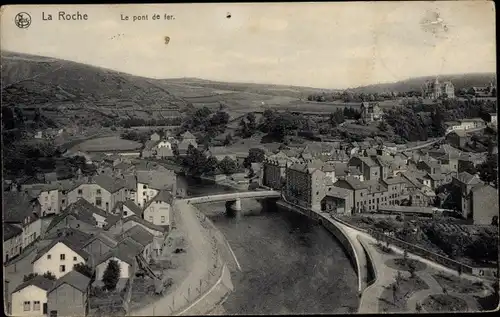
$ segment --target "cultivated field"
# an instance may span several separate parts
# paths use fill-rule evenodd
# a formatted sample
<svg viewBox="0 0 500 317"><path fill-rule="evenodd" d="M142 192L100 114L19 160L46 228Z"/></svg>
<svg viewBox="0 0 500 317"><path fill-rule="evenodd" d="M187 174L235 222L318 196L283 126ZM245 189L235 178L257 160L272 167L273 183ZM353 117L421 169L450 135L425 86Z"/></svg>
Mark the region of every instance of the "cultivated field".
<svg viewBox="0 0 500 317"><path fill-rule="evenodd" d="M141 148L142 144L138 142L127 140L122 139L116 136L107 137L99 138L88 140L75 146L76 147L71 150L75 151L80 150L85 152L86 151L90 152L95 151L122 151L137 150Z"/></svg>

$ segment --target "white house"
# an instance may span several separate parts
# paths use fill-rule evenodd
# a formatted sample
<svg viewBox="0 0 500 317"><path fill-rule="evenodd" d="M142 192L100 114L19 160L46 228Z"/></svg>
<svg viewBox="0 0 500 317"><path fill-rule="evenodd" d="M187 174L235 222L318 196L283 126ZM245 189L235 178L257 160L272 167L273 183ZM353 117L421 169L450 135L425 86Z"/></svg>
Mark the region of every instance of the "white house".
<svg viewBox="0 0 500 317"><path fill-rule="evenodd" d="M87 237L84 235L80 235L76 234L77 230L73 230L68 233L62 233L62 236L55 239L47 246L39 250L33 261L33 273L43 274L48 271L54 274L58 279L73 270L74 265L81 263L86 263L90 258L89 254L82 249L83 245L86 241L83 237Z"/></svg>
<svg viewBox="0 0 500 317"><path fill-rule="evenodd" d="M23 249L32 244L35 240L41 236L42 230L42 221L39 217L35 215L32 215L27 217L24 221L22 225L23 226L22 241Z"/></svg>
<svg viewBox="0 0 500 317"><path fill-rule="evenodd" d="M22 249L22 236L23 230L19 227L15 225L7 223L4 223L3 228L4 229L3 234L3 246L4 252L3 259L4 263L10 259L15 257L19 255Z"/></svg>
<svg viewBox="0 0 500 317"><path fill-rule="evenodd" d="M162 190L149 202L148 202L143 211L144 219L156 225L163 226L170 226L170 216L172 205L174 198L172 194L166 190Z"/></svg>
<svg viewBox="0 0 500 317"><path fill-rule="evenodd" d="M165 140L163 140L159 142L156 146L158 148L167 148L171 150L172 149L172 145L169 141Z"/></svg>
<svg viewBox="0 0 500 317"><path fill-rule="evenodd" d="M129 278L132 271L133 264L135 260L133 256L131 256L122 248L118 247L118 248L110 250L108 253L104 254L102 258L97 261L98 262L95 269L96 281L102 281L103 276L106 269L110 261L113 260L117 261L120 268L120 278Z"/></svg>
<svg viewBox="0 0 500 317"><path fill-rule="evenodd" d="M146 204L158 194L160 190L166 189L175 192L177 183L177 179L174 171L168 170L155 170L151 171L137 171L136 175L137 177L137 191L136 189L137 197L135 202L138 206L143 208Z"/></svg>
<svg viewBox="0 0 500 317"><path fill-rule="evenodd" d="M47 293L55 282L39 275L26 282L23 283L16 288L12 293L11 312L12 316L47 316Z"/></svg>

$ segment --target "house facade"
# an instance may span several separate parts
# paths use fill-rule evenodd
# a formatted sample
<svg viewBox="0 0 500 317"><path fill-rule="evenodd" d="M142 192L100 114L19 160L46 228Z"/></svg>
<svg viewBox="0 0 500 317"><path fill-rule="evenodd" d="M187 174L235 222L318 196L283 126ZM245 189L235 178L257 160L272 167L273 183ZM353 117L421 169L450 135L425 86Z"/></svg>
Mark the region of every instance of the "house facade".
<svg viewBox="0 0 500 317"><path fill-rule="evenodd" d="M56 281L55 284L48 293L47 298L48 296L48 312L51 317L64 316L87 316L89 311L89 304L90 282L89 278L75 271L72 271Z"/></svg>
<svg viewBox="0 0 500 317"><path fill-rule="evenodd" d="M326 175L321 169L321 167L310 164L295 164L286 169L286 181L285 194L287 199L293 203L295 203L303 207L316 209L317 210L321 210L321 203L326 194L326 185L325 181Z"/></svg>
<svg viewBox="0 0 500 317"><path fill-rule="evenodd" d="M3 261L4 263L17 256L20 254L23 248L23 230L17 226L9 223L3 223L3 250L4 248Z"/></svg>
<svg viewBox="0 0 500 317"><path fill-rule="evenodd" d="M499 204L498 191L493 187L489 185L480 185L471 189L471 198L472 216L474 224L479 225L491 225L494 221L494 217L496 217L496 222L498 225L499 209Z"/></svg>
<svg viewBox="0 0 500 317"><path fill-rule="evenodd" d="M12 294L11 311L11 316L47 316L48 311L47 306L48 298L47 293L52 287L55 282L42 276L37 276L26 282L24 282L15 289Z"/></svg>
<svg viewBox="0 0 500 317"><path fill-rule="evenodd" d="M67 274L73 270L74 265L81 263L86 263L87 258L84 258L84 253L73 250L72 248L63 242L57 242L44 250L38 253L33 262L33 272L42 275L47 272L50 272L59 278Z"/></svg>
<svg viewBox="0 0 500 317"><path fill-rule="evenodd" d="M328 212L335 215L351 215L353 208L353 191L347 189L331 186L327 188L328 190L324 199L324 211Z"/></svg>
<svg viewBox="0 0 500 317"><path fill-rule="evenodd" d="M145 207L143 211L144 219L156 225L161 226L171 226L171 219L170 215L173 202L174 198L168 191L163 190L156 195Z"/></svg>

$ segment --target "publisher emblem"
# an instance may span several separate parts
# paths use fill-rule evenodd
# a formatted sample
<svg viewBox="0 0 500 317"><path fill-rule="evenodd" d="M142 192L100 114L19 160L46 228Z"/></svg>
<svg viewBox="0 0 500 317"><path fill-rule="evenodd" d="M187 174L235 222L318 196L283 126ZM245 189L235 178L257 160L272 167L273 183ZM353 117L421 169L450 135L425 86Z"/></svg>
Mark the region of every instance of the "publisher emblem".
<svg viewBox="0 0 500 317"><path fill-rule="evenodd" d="M18 13L15 18L15 24L20 28L27 28L30 26L31 22L31 17L28 13L24 12L20 12L22 13Z"/></svg>

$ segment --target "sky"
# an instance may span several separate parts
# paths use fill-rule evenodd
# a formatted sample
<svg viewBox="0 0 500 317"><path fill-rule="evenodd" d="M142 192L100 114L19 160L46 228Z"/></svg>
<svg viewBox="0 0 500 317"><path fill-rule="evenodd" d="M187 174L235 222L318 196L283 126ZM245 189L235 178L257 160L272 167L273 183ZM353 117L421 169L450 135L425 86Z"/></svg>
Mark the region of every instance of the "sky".
<svg viewBox="0 0 500 317"><path fill-rule="evenodd" d="M339 89L396 81L419 76L480 72L496 72L495 29L494 3L487 1L423 2L277 3L227 4L197 4L29 6L3 6L1 14L1 50L61 58L153 78L193 77L224 81L280 84ZM58 21L58 11L87 14L88 21ZM18 12L26 12L32 17L29 28L18 28L14 22ZM132 21L133 17L148 14L148 21ZM175 16L174 20L164 20L165 14ZM153 14L160 14L161 20L152 20ZM50 13L53 20L42 20L42 12L46 19ZM121 15L130 17L128 21L122 21ZM171 41L165 43L167 35Z"/></svg>

